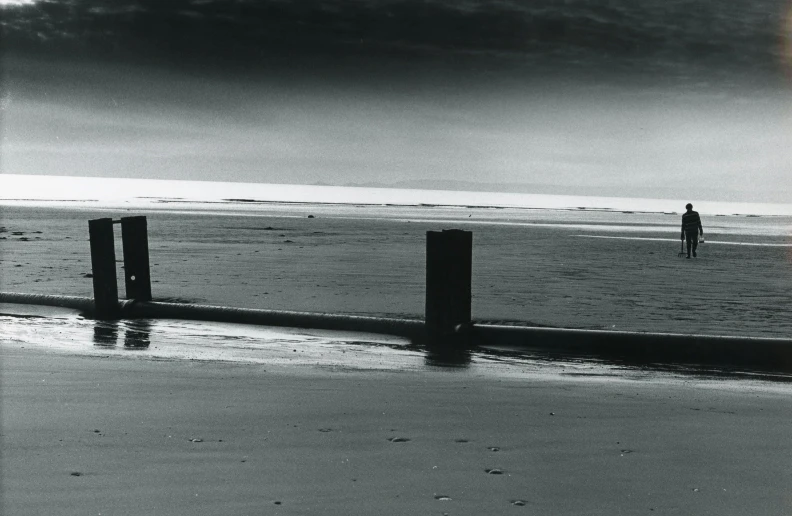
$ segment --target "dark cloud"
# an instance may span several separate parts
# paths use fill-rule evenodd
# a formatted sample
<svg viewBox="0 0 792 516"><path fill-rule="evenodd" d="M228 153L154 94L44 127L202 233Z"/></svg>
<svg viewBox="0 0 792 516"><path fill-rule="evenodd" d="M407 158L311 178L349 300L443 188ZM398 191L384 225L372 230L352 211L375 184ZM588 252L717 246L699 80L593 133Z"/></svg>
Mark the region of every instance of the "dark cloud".
<svg viewBox="0 0 792 516"><path fill-rule="evenodd" d="M398 72L399 65L421 63L454 66L489 66L496 69L587 70L634 73L651 72L683 76L712 70L777 74L782 67L783 0L735 0L723 3L704 0L569 0L565 1L351 0L305 1L259 0L147 0L108 2L102 0L45 0L29 6L3 8L3 42L8 51L32 54L156 62L168 64L265 69L271 66L325 65L382 66Z"/></svg>

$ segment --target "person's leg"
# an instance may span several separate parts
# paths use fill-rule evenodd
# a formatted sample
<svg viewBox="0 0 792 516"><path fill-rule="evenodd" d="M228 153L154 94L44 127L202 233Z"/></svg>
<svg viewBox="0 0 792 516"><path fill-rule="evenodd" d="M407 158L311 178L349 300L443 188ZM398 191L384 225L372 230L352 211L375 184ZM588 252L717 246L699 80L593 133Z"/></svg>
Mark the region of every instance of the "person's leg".
<svg viewBox="0 0 792 516"><path fill-rule="evenodd" d="M692 244L692 251L693 257L697 257L696 249L697 251L698 239L698 235L697 233L693 233L691 240Z"/></svg>
<svg viewBox="0 0 792 516"><path fill-rule="evenodd" d="M691 257L692 245L692 236L690 232L686 232L685 236L686 238L687 259Z"/></svg>

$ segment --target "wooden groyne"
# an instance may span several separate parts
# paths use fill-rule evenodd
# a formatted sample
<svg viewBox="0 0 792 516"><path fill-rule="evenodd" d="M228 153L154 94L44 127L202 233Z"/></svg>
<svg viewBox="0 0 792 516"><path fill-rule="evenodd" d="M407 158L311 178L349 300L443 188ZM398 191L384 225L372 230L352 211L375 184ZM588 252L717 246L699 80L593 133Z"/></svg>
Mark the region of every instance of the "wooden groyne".
<svg viewBox="0 0 792 516"><path fill-rule="evenodd" d="M427 235L425 319L408 319L339 314L242 308L152 301L146 217L126 217L118 221L103 219L89 221L93 276L94 298L81 297L0 292L0 302L64 307L78 310L95 319L144 318L187 319L192 320L375 333L402 336L432 348L469 350L481 346L515 350L528 350L608 358L641 364L666 362L747 367L792 371L792 339L589 330L483 324L476 323L471 319L472 232L459 230L429 231ZM118 300L113 225L121 223L127 300Z"/></svg>

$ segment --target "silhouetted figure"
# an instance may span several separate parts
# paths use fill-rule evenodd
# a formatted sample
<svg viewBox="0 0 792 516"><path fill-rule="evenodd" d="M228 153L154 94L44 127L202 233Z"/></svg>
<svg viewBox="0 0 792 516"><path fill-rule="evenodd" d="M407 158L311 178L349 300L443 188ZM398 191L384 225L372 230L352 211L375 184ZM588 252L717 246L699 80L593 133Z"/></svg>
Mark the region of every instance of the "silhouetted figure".
<svg viewBox="0 0 792 516"><path fill-rule="evenodd" d="M682 230L681 239L686 240L687 258L691 259L691 251L693 257L697 257L696 248L697 250L699 235L703 238L703 230L700 217L698 213L692 209L693 205L689 203L686 206L687 211L682 217Z"/></svg>

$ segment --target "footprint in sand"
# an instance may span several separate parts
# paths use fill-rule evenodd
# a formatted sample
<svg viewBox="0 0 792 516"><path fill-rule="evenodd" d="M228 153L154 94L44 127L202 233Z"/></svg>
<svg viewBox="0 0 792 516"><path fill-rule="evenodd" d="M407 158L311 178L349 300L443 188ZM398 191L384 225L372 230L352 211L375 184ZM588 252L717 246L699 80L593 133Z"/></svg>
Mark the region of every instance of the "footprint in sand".
<svg viewBox="0 0 792 516"><path fill-rule="evenodd" d="M496 452L500 451L500 448L498 447L488 447L487 449L492 452Z"/></svg>
<svg viewBox="0 0 792 516"><path fill-rule="evenodd" d="M456 439L455 442L458 443L467 443L470 441L466 439Z"/></svg>
<svg viewBox="0 0 792 516"><path fill-rule="evenodd" d="M449 496L445 495L435 495L434 498L439 501L451 501L451 499Z"/></svg>
<svg viewBox="0 0 792 516"><path fill-rule="evenodd" d="M329 428L320 428L319 431L324 433L333 432L333 429Z"/></svg>
<svg viewBox="0 0 792 516"><path fill-rule="evenodd" d="M502 469L494 468L492 469L485 469L485 471L487 474L494 475L502 475L503 473Z"/></svg>
<svg viewBox="0 0 792 516"><path fill-rule="evenodd" d="M515 506L525 506L526 504L526 502L518 499L519 500L511 500L510 503Z"/></svg>
<svg viewBox="0 0 792 516"><path fill-rule="evenodd" d="M401 437L391 437L393 438L388 438L388 441L395 443L408 442L411 440L409 438Z"/></svg>

